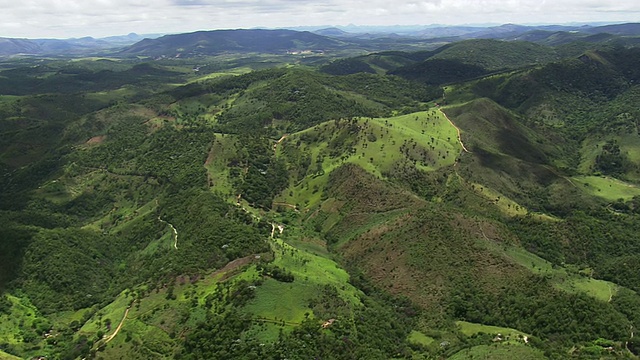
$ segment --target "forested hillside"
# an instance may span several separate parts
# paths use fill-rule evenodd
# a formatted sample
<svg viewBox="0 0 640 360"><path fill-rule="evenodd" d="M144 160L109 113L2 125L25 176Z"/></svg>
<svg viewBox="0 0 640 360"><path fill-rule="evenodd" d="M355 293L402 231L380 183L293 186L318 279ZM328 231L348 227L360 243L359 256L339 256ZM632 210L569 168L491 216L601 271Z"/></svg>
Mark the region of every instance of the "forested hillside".
<svg viewBox="0 0 640 360"><path fill-rule="evenodd" d="M351 58L291 62L291 55L239 54L197 59L138 59L16 60L0 70L0 333L0 358L95 359L313 359L636 358L640 351L637 333L640 322L640 143L638 135L639 49L599 44L584 50L584 43L562 48L519 42L474 40L452 44L432 51L375 53ZM172 47L173 36L141 45ZM285 48L297 40L286 30L280 40ZM188 34L195 41L212 34ZM321 41L307 32L303 41Z"/></svg>

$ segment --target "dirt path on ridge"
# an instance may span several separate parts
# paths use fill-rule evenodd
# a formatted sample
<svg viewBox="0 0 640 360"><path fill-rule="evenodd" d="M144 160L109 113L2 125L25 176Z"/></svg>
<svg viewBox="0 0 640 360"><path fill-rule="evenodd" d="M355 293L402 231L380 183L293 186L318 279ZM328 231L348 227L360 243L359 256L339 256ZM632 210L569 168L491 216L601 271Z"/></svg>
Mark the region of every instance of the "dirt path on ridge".
<svg viewBox="0 0 640 360"><path fill-rule="evenodd" d="M287 134L283 134L279 140L277 140L273 147L274 152L278 151L277 150L277 146L289 135Z"/></svg>
<svg viewBox="0 0 640 360"><path fill-rule="evenodd" d="M118 333L122 327L127 316L129 312L131 306L128 306L119 324L115 330L114 333L105 339L105 344L109 343Z"/></svg>
<svg viewBox="0 0 640 360"><path fill-rule="evenodd" d="M470 153L470 152L465 146L462 141L461 136L461 132L460 130L452 121L440 107L439 110L453 127L456 129L457 133L457 138L462 148L465 152Z"/></svg>

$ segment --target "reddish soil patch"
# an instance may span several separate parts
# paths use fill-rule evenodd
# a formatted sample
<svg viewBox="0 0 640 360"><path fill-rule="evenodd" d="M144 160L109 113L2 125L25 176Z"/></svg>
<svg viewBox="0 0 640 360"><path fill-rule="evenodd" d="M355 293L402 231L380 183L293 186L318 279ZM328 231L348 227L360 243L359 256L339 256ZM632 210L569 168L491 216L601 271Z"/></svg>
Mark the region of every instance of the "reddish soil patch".
<svg viewBox="0 0 640 360"><path fill-rule="evenodd" d="M210 165L213 162L214 158L214 146L216 145L212 145L207 157L207 158L204 164L206 166Z"/></svg>
<svg viewBox="0 0 640 360"><path fill-rule="evenodd" d="M224 281L231 277L235 273L234 271L252 262L256 259L256 255L250 255L245 257L236 259L228 263L222 268L214 272L211 276L214 277L220 274L223 274L219 281Z"/></svg>
<svg viewBox="0 0 640 360"><path fill-rule="evenodd" d="M86 141L87 146L88 145L97 144L103 143L106 138L106 135L101 135L99 136L95 136Z"/></svg>

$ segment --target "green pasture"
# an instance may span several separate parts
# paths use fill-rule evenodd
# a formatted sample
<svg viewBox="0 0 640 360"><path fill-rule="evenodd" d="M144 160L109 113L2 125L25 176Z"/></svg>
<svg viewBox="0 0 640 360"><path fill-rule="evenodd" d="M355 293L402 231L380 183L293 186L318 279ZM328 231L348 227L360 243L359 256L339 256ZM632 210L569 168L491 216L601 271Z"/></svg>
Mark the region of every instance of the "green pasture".
<svg viewBox="0 0 640 360"><path fill-rule="evenodd" d="M602 280L584 277L572 276L567 281L561 282L556 282L554 285L558 288L567 292L572 293L582 292L599 300L605 302L609 302L613 296L617 293L618 286L616 284Z"/></svg>
<svg viewBox="0 0 640 360"><path fill-rule="evenodd" d="M601 176L575 176L571 178L578 186L580 188L591 195L599 197L609 201L615 201L619 199L629 200L635 196L640 195L640 187L614 178Z"/></svg>
<svg viewBox="0 0 640 360"><path fill-rule="evenodd" d="M9 354L1 350L0 351L0 360L21 360L22 358Z"/></svg>
<svg viewBox="0 0 640 360"><path fill-rule="evenodd" d="M48 354L51 346L47 344L43 335L44 333L54 327L53 323L41 315L34 305L25 297L20 297L6 293L0 296L5 296L12 305L8 313L0 313L0 343L8 345L17 352L23 354L29 354L30 357L42 354ZM4 352L0 352L0 359L17 359L19 358Z"/></svg>
<svg viewBox="0 0 640 360"><path fill-rule="evenodd" d="M89 99L102 102L108 104L116 101L123 100L135 96L138 92L133 87L124 86L123 87L113 90L86 93L85 97Z"/></svg>
<svg viewBox="0 0 640 360"><path fill-rule="evenodd" d="M220 77L227 76L242 75L253 71L252 67L246 66L239 66L241 67L232 68L227 70L216 72L209 73L204 75L197 75L192 79L188 82L190 83L203 81L220 78Z"/></svg>
<svg viewBox="0 0 640 360"><path fill-rule="evenodd" d="M21 345L23 338L23 329L30 329L32 325L40 316L37 309L32 305L28 299L8 294L4 294L11 303L12 305L10 312L0 314L0 341L14 345ZM21 318L25 323L21 323Z"/></svg>
<svg viewBox="0 0 640 360"><path fill-rule="evenodd" d="M235 203L236 199L230 177L228 164L230 160L236 156L238 138L231 135L216 134L215 139L210 150L205 166L212 189L222 194L229 201Z"/></svg>
<svg viewBox="0 0 640 360"><path fill-rule="evenodd" d="M294 277L294 281L290 283L280 282L267 277L262 284L256 288L256 296L244 308L258 319L256 324L252 328L250 332L264 341L277 339L277 335L281 328L290 329L301 322L308 316L314 317L309 305L310 300L320 295L323 286L328 284L334 286L342 298L353 306L357 306L361 304L359 299L360 295L358 290L348 283L349 275L332 260L295 247L281 239L276 238L271 241L272 249L275 256L273 264L292 273ZM287 238L287 232L285 228L284 237Z"/></svg>
<svg viewBox="0 0 640 360"><path fill-rule="evenodd" d="M502 245L489 241L484 241L483 245L500 255L505 257L535 273L549 277L552 283L556 288L569 293L574 293L581 292L587 295L604 302L608 302L616 294L618 287L616 284L606 281L592 278L581 275L577 269L569 269L562 267L554 266L549 262L530 252L522 248L508 245Z"/></svg>
<svg viewBox="0 0 640 360"><path fill-rule="evenodd" d="M463 321L457 321L456 324L462 333L467 336L471 336L479 333L494 334L500 334L504 337L508 337L515 338L521 338L525 336L530 336L530 335L515 329L503 327L493 326Z"/></svg>
<svg viewBox="0 0 640 360"><path fill-rule="evenodd" d="M495 206L504 214L508 216L523 216L528 214L528 210L523 206L514 201L500 193L488 187L477 183L473 183L472 187L475 192L479 194L486 199L490 203Z"/></svg>
<svg viewBox="0 0 640 360"><path fill-rule="evenodd" d="M126 291L118 295L115 300L100 310L81 327L78 333L80 335L92 335L101 330L107 335L110 335L115 329L120 322L127 308L133 300L131 296L127 296L128 292ZM107 320L110 320L112 332L108 332L106 326Z"/></svg>
<svg viewBox="0 0 640 360"><path fill-rule="evenodd" d="M513 344L509 344L505 345L501 344L494 344L492 345L480 345L462 350L449 358L451 360L464 360L481 359L504 360L511 360L515 359L522 360L542 360L547 359L541 350L528 346Z"/></svg>
<svg viewBox="0 0 640 360"><path fill-rule="evenodd" d="M608 139L596 138L589 138L583 142L581 150L581 156L582 160L578 168L581 173L588 174L593 172L593 168L596 162L596 158L601 154L603 145L605 145ZM640 165L640 138L637 133L633 132L630 133L616 134L614 139L619 147L621 155L625 157L636 167ZM627 172L626 176L635 180L640 180L640 175L637 170L632 170Z"/></svg>
<svg viewBox="0 0 640 360"><path fill-rule="evenodd" d="M410 343L412 343L424 346L428 346L434 342L435 342L435 339L426 335L420 331L412 330L407 339Z"/></svg>

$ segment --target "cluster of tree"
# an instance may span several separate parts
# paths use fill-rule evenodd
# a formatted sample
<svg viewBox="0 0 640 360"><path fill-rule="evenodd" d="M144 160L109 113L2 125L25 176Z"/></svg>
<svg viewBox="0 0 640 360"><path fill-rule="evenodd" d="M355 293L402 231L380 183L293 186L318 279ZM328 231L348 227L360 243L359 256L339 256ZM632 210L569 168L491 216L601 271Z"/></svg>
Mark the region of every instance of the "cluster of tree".
<svg viewBox="0 0 640 360"><path fill-rule="evenodd" d="M625 155L621 153L619 145L613 140L609 140L603 146L602 144L601 152L596 158L595 165L596 169L604 174L616 176L624 175L630 166L629 161Z"/></svg>
<svg viewBox="0 0 640 360"><path fill-rule="evenodd" d="M458 82L475 78L487 74L487 70L479 66L465 63L458 60L442 59L432 59L419 63L399 68L390 73L408 79L432 85L440 85L448 83Z"/></svg>
<svg viewBox="0 0 640 360"><path fill-rule="evenodd" d="M293 274L287 270L272 264L260 264L256 267L259 273L264 276L268 276L278 281L285 282L292 282L295 280Z"/></svg>
<svg viewBox="0 0 640 360"><path fill-rule="evenodd" d="M636 290L640 290L640 278L636 275L639 269L640 263L634 260L640 253L640 245L636 239L639 230L637 215L619 216L604 210L591 213L577 211L567 216L564 222L542 222L527 218L515 219L507 223L513 232L517 234L525 248L558 265L566 263L588 266L594 269L596 276L609 280Z"/></svg>
<svg viewBox="0 0 640 360"><path fill-rule="evenodd" d="M109 300L123 288L118 278L117 266L124 258L123 248L125 244L120 239L93 231L74 228L63 229L40 230L31 238L23 256L19 282L21 288L41 312L48 313L64 310L76 310Z"/></svg>
<svg viewBox="0 0 640 360"><path fill-rule="evenodd" d="M376 74L375 70L371 66L361 59L355 58L349 58L345 59L341 59L335 60L330 63L325 65L320 68L320 71L332 75L347 75L359 73L367 73Z"/></svg>
<svg viewBox="0 0 640 360"><path fill-rule="evenodd" d="M160 218L173 226L177 232L177 244L173 243L170 248L150 255L141 257L136 267L146 275L159 279L168 274L175 275L200 273L208 269L219 268L236 258L266 251L268 247L265 241L270 227L267 223L254 221L241 214L240 211L209 191L197 189L189 189L167 195L160 203ZM174 231L165 226L165 233Z"/></svg>

